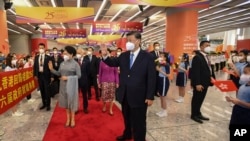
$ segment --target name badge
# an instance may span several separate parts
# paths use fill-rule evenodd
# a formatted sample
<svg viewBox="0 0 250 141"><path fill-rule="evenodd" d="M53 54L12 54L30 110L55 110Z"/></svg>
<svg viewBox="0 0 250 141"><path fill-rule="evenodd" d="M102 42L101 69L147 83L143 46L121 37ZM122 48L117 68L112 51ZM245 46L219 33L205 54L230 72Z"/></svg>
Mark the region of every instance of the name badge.
<svg viewBox="0 0 250 141"><path fill-rule="evenodd" d="M39 66L39 72L43 72L43 66Z"/></svg>

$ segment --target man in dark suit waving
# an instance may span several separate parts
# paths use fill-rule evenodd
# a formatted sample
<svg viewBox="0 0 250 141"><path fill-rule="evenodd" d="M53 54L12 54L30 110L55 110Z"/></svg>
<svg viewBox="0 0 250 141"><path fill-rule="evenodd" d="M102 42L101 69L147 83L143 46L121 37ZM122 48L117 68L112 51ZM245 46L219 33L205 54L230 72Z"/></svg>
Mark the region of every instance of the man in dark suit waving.
<svg viewBox="0 0 250 141"><path fill-rule="evenodd" d="M107 57L107 48L103 47L102 52L104 62L110 66L115 67L120 67L120 82L119 87L117 91L117 99L122 105L122 110L124 121L125 127L124 131L122 135L117 137L116 140L122 141L126 140L131 139L133 135L135 141L145 141L146 131L146 117L147 107L152 105L154 98L155 86L156 78L155 71L155 66L153 56L149 53L140 49L141 35L139 32L131 32L127 34L127 40L126 47L127 51L123 53L117 58L111 58Z"/></svg>
<svg viewBox="0 0 250 141"><path fill-rule="evenodd" d="M210 43L207 41L202 41L200 44L200 49L195 56L192 61L192 68L191 81L191 85L193 88L193 95L191 105L191 119L199 123L203 123L202 119L203 120L208 120L210 119L202 115L200 109L204 100L209 86L211 86L211 78L213 77L215 78L213 70L211 68L210 61L208 60L207 53L210 53L211 49L210 48Z"/></svg>
<svg viewBox="0 0 250 141"><path fill-rule="evenodd" d="M40 108L40 110L44 109L45 107L48 112L51 108L50 106L51 102L51 97L49 93L49 86L51 79L51 74L48 65L49 61L51 61L51 57L45 54L45 44L41 43L39 45L39 55L36 56L34 62L33 70L34 76L38 81L41 94L42 100L42 104L43 104Z"/></svg>

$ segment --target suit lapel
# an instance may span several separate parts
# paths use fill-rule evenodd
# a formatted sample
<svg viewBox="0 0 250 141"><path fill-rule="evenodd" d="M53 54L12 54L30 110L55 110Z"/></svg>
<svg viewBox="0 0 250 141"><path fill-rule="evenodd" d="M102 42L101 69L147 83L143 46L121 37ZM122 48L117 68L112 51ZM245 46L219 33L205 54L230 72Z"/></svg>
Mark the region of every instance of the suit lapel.
<svg viewBox="0 0 250 141"><path fill-rule="evenodd" d="M210 69L206 59L203 54L200 53L200 55L203 60L203 61L206 65L210 72Z"/></svg>

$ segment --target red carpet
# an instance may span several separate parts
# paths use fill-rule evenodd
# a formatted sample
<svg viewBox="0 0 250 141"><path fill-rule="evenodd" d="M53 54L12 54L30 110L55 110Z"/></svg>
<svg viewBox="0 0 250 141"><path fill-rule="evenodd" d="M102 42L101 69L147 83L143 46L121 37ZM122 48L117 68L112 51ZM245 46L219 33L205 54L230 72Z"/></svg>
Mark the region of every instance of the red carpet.
<svg viewBox="0 0 250 141"><path fill-rule="evenodd" d="M97 102L96 100L89 100L89 112L88 114L84 114L82 108L82 99L80 96L80 106L81 106L80 110L76 115L76 126L73 128L68 127L66 128L64 127L66 120L66 114L64 109L57 106L56 106L50 122L46 132L44 136L43 141L115 141L116 136L118 136L122 134L124 126L123 125L123 120L121 111L117 108L115 104L114 105L113 110L114 116L110 116L107 109L107 113L102 113L102 103L101 101ZM108 110L108 106L107 104L107 108Z"/></svg>

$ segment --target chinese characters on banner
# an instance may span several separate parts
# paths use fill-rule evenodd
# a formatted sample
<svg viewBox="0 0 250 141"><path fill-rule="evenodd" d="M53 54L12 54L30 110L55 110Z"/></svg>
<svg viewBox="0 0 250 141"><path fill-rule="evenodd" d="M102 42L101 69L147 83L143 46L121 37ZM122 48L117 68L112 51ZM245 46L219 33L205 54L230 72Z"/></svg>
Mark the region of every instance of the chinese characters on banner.
<svg viewBox="0 0 250 141"><path fill-rule="evenodd" d="M187 53L191 54L193 50L197 50L198 48L198 43L197 36L196 35L190 36L192 35L188 36L185 36L183 42L183 50L186 54Z"/></svg>
<svg viewBox="0 0 250 141"><path fill-rule="evenodd" d="M10 108L15 105L25 97L37 88L37 81L34 79L33 74L33 68L28 68L24 69L6 72L0 72L0 114L4 113L6 111Z"/></svg>
<svg viewBox="0 0 250 141"><path fill-rule="evenodd" d="M94 22L93 25L93 30L91 31L96 32L109 32L107 33L116 32L127 32L134 31L143 32L143 24L140 22Z"/></svg>
<svg viewBox="0 0 250 141"><path fill-rule="evenodd" d="M44 29L43 31L42 29L42 34L43 38L86 38L86 29Z"/></svg>

